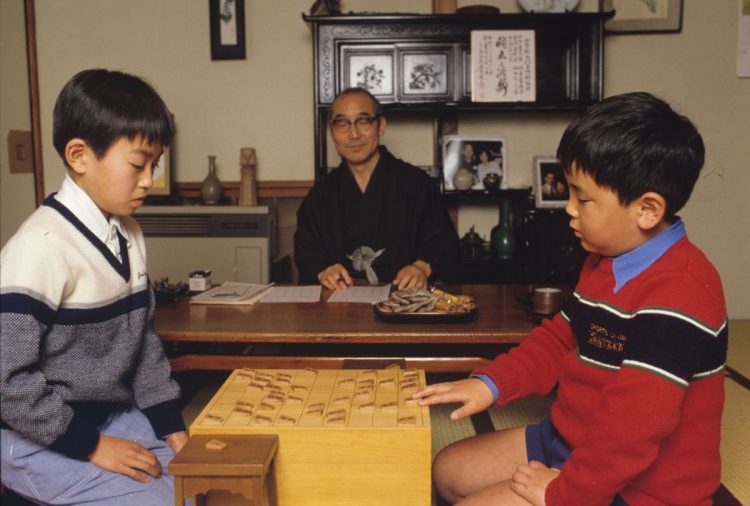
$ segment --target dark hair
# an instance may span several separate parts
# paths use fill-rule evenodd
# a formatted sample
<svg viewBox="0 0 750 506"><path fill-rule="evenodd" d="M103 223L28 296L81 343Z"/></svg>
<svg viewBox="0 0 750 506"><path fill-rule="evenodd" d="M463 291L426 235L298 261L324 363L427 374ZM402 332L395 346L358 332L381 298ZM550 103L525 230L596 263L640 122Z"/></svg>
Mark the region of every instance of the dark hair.
<svg viewBox="0 0 750 506"><path fill-rule="evenodd" d="M702 138L691 120L678 114L664 101L648 93L632 92L607 98L573 121L564 132L557 151L557 156L568 174L575 163L577 169L592 177L597 185L610 189L616 193L622 206L630 204L646 192L656 192L666 199L666 216L669 220L686 204L704 164L705 150Z"/></svg>
<svg viewBox="0 0 750 506"><path fill-rule="evenodd" d="M375 117L379 117L383 115L383 107L379 100L370 92L367 89L359 87L350 87L339 93L334 99L328 111L328 121L332 121L333 106L340 97L356 94L362 94L368 97L372 102Z"/></svg>
<svg viewBox="0 0 750 506"><path fill-rule="evenodd" d="M101 69L92 69L79 72L69 80L58 96L54 109L53 144L64 161L66 144L73 138L81 138L89 145L98 159L102 158L110 147L120 138L124 136L131 140L140 135L150 142L158 142L164 146L170 145L175 129L172 116L162 99L152 87L138 77L120 72Z"/></svg>

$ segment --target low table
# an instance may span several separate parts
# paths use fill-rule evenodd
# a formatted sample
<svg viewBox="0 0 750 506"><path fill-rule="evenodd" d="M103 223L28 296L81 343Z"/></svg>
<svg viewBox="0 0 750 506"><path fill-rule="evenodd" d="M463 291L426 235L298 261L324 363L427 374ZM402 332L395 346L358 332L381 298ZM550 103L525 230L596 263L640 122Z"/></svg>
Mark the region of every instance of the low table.
<svg viewBox="0 0 750 506"><path fill-rule="evenodd" d="M225 490L234 494L238 494L251 501L253 506L273 506L277 504L275 489L275 477L273 461L278 448L278 435L233 435L199 436L193 435L168 466L169 473L174 476L175 492L175 506L184 506L184 499L189 498L197 506L199 494L205 496L211 491ZM227 446L220 449L208 449L205 444L216 439Z"/></svg>

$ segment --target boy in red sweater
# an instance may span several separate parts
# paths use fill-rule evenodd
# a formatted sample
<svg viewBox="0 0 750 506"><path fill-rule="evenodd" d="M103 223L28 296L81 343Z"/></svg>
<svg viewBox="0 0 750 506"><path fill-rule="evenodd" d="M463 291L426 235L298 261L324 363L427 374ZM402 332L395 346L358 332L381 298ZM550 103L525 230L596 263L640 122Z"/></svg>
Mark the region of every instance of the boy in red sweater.
<svg viewBox="0 0 750 506"><path fill-rule="evenodd" d="M678 212L688 200L704 161L704 145L694 125L659 99L646 93L629 93L608 98L571 123L563 134L557 154L564 167L571 194L566 208L572 230L589 253L573 296L552 319L545 320L518 346L464 380L432 385L415 394L419 404L460 403L450 418L457 420L495 405L502 406L526 395L545 395L558 386L550 418L537 425L495 432L462 440L444 449L435 459L432 475L438 491L446 500L463 506L488 505L708 505L720 482L720 426L724 395L723 382L728 334L725 303L719 275L700 250L688 240Z"/></svg>

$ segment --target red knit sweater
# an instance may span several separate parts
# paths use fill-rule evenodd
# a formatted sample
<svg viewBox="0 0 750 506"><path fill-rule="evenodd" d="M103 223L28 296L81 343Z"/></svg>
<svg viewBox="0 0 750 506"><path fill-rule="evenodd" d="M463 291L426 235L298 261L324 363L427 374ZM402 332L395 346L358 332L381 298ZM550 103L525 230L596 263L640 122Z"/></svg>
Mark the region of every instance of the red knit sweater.
<svg viewBox="0 0 750 506"><path fill-rule="evenodd" d="M658 260L616 292L611 260L591 254L584 265L576 292L560 314L533 330L520 346L496 358L493 363L473 373L488 375L500 389L499 406L529 394L544 395L558 385L557 397L551 411L552 422L572 448L572 455L546 491L546 505L609 505L618 492L629 505L708 505L720 482L720 422L724 398L723 381L728 336L725 304L719 276L700 250L683 237Z"/></svg>

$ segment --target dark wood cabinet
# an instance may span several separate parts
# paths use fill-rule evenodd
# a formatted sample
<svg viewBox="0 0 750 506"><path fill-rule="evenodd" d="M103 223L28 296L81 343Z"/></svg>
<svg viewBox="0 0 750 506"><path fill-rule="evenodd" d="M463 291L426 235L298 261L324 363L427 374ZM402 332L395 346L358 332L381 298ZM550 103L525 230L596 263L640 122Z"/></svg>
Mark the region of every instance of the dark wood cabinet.
<svg viewBox="0 0 750 506"><path fill-rule="evenodd" d="M542 115L546 112L577 111L602 100L603 50L603 24L613 13L589 13L462 15L378 15L302 16L313 31L315 181L326 176L330 169L327 151L327 117L330 106L337 93L349 87L365 87L379 98L390 118L402 112L426 114L433 120L434 166L442 167L440 142L444 134L454 133L460 112L526 112ZM515 217L514 224L520 244L513 260L501 262L487 256L462 263L463 282L480 283L485 282L574 283L584 254L574 236L570 233L563 209L536 209L529 197L530 189L494 191L444 192L448 205L455 207L465 203L499 203L502 198L511 198ZM471 33L480 30L534 30L535 100L522 102L473 102L471 94Z"/></svg>

